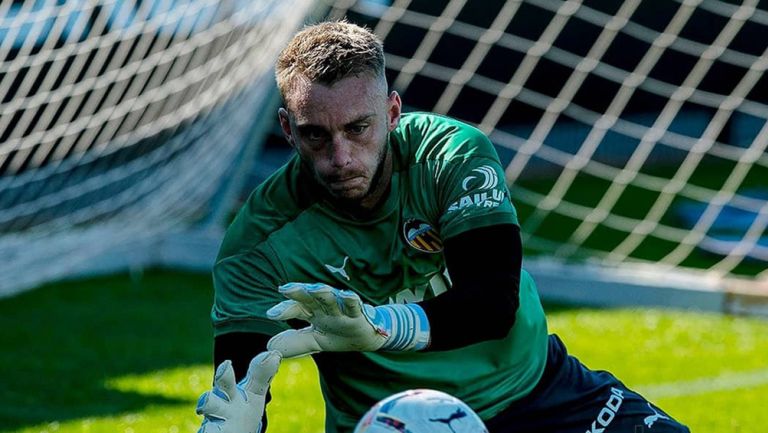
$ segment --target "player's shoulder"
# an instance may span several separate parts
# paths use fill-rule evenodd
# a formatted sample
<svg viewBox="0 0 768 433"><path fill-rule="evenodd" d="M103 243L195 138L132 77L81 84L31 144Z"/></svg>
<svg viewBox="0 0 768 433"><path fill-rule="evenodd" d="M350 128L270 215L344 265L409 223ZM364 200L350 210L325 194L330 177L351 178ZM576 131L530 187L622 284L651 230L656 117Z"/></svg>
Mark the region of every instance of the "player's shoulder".
<svg viewBox="0 0 768 433"><path fill-rule="evenodd" d="M312 204L313 199L298 188L300 172L298 159L295 155L288 162L273 173L254 189L238 211L227 230L219 252L219 258L235 254L255 248L269 237L293 221Z"/></svg>
<svg viewBox="0 0 768 433"><path fill-rule="evenodd" d="M403 154L413 162L421 162L429 160L454 161L459 162L476 156L491 157L495 156L495 150L486 135L477 128L460 120L439 114L423 112L411 112L402 114L400 122L393 135Z"/></svg>

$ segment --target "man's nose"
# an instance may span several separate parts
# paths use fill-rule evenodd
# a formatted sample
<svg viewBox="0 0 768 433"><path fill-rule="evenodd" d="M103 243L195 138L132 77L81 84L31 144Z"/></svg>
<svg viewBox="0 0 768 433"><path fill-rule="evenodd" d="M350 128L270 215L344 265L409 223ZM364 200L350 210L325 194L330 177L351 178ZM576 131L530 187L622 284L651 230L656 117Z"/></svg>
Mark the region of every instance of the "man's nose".
<svg viewBox="0 0 768 433"><path fill-rule="evenodd" d="M330 156L332 165L335 167L343 167L347 165L351 162L352 158L351 159L352 153L351 143L343 138L334 138Z"/></svg>

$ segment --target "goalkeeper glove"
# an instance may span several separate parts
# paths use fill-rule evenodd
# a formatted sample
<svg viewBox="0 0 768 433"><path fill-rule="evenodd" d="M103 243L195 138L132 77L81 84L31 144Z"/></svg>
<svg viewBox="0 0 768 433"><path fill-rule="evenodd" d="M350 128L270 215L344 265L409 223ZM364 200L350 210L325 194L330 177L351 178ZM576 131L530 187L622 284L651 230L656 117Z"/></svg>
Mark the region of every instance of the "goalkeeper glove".
<svg viewBox="0 0 768 433"><path fill-rule="evenodd" d="M289 299L278 304L267 311L267 316L274 320L300 319L309 322L311 326L298 330L288 330L276 335L268 342L267 349L280 351L284 357L294 357L322 351L374 351L379 350L402 351L412 351L424 349L429 343L429 325L428 320L422 308L415 304L390 304L374 307L368 304L364 304L356 293L346 290L339 290L324 284L289 283L280 287L279 291Z"/></svg>
<svg viewBox="0 0 768 433"><path fill-rule="evenodd" d="M281 359L280 352L268 351L259 354L251 360L245 379L239 383L235 384L235 374L229 359L219 365L214 376L214 386L212 390L203 394L198 401L196 413L205 416L198 433L259 433L261 429L261 422L264 411L266 394L271 381L278 369Z"/></svg>

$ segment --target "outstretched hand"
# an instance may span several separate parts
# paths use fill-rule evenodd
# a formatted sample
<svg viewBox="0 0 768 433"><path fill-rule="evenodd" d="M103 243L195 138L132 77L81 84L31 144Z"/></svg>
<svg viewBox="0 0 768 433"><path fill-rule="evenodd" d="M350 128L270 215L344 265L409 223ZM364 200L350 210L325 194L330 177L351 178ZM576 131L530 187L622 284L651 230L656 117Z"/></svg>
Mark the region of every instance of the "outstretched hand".
<svg viewBox="0 0 768 433"><path fill-rule="evenodd" d="M259 433L261 429L261 422L264 411L266 394L272 379L276 373L282 358L281 353L274 351L267 351L259 354L251 360L245 379L239 383L235 383L235 373L229 360L222 362L217 368L213 382L213 389L203 394L198 401L196 413L205 416L198 433Z"/></svg>
<svg viewBox="0 0 768 433"><path fill-rule="evenodd" d="M289 299L278 304L267 311L267 316L274 320L298 319L310 322L311 326L298 330L287 330L273 337L268 343L267 348L281 352L286 357L293 357L321 351L375 351L383 346L388 336L385 330L375 325L373 321L375 314L373 307L364 305L357 294L351 291L339 290L323 284L290 283L280 287L280 292Z"/></svg>
<svg viewBox="0 0 768 433"><path fill-rule="evenodd" d="M289 283L279 288L280 292L289 299L278 304L267 311L267 316L274 320L300 319L309 322L311 326L298 330L287 330L273 337L268 343L268 349L280 351L285 358L305 355L321 351L419 350L427 345L429 340L428 322L424 313L417 304L398 305L392 304L376 307L363 303L356 293L346 290L339 290L324 284Z"/></svg>

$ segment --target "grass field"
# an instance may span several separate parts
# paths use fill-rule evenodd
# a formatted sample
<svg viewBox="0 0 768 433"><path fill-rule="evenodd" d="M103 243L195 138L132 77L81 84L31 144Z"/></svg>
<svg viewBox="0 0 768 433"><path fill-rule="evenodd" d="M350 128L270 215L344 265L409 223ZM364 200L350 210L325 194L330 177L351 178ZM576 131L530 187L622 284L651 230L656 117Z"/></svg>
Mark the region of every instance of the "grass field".
<svg viewBox="0 0 768 433"><path fill-rule="evenodd" d="M4 349L0 356L0 432L39 432L170 433L196 431L201 420L193 413L197 397L209 387L212 375L211 356L212 335L207 315L212 295L208 276L153 270L140 279L118 276L55 284L8 299L0 300L0 343ZM717 432L764 433L768 422L768 321L683 311L643 310L600 310L547 305L551 331L559 333L574 354L591 368L611 370L629 385L643 392L698 433ZM321 433L323 413L314 367L308 359L284 362L273 386L274 401L270 406L270 433Z"/></svg>

